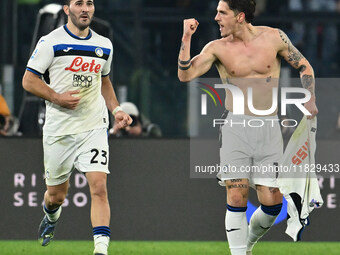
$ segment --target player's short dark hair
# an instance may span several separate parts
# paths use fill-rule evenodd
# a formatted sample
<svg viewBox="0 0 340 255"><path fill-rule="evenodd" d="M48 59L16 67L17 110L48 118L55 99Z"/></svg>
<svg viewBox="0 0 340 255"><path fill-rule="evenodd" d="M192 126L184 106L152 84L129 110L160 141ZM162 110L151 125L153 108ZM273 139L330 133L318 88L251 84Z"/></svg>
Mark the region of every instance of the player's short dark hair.
<svg viewBox="0 0 340 255"><path fill-rule="evenodd" d="M68 5L69 7L71 0L63 0L64 5Z"/></svg>
<svg viewBox="0 0 340 255"><path fill-rule="evenodd" d="M255 10L256 6L256 1L254 0L221 0L225 2L226 2L231 10L235 12L241 12L245 13L245 21L249 23L253 21L254 17Z"/></svg>

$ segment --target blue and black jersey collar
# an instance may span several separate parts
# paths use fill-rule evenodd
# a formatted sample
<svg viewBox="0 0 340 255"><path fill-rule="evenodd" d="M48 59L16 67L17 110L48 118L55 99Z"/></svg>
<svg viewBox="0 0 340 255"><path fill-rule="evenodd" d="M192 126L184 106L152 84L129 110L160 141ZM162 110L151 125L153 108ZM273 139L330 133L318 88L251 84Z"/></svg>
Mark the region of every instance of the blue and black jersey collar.
<svg viewBox="0 0 340 255"><path fill-rule="evenodd" d="M68 29L66 24L63 26L66 32L72 37L79 40L88 40L92 37L92 33L91 29L89 29L89 33L87 37L83 38L80 37L75 35L76 34L74 34Z"/></svg>

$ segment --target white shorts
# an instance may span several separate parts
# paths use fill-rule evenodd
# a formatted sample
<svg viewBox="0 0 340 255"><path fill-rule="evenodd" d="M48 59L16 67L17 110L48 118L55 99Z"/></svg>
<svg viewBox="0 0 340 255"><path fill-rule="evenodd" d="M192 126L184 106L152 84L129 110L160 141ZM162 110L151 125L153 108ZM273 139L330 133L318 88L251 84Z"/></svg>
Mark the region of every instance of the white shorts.
<svg viewBox="0 0 340 255"><path fill-rule="evenodd" d="M220 185L225 186L225 181L232 179L249 179L250 186L261 185L271 187L277 187L276 179L277 177L277 165L283 154L283 143L282 136L277 116L267 116L263 117L243 115L235 115L231 112L229 112L224 125L221 128L221 133L220 164L222 171L216 176L220 181Z"/></svg>
<svg viewBox="0 0 340 255"><path fill-rule="evenodd" d="M93 130L78 134L61 136L43 136L44 161L45 173L45 180L47 185L52 186L61 184L67 181L72 173L73 170L76 169L81 172L103 172L109 174L108 165L109 157L107 128Z"/></svg>

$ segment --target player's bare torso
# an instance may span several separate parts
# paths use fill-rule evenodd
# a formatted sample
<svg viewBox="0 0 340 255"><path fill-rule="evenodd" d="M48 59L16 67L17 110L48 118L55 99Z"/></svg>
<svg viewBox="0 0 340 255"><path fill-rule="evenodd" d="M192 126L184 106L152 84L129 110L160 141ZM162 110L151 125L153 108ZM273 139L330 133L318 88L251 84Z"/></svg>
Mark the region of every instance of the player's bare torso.
<svg viewBox="0 0 340 255"><path fill-rule="evenodd" d="M264 110L269 109L272 105L272 88L278 87L278 80L280 72L280 59L278 55L279 48L278 45L280 39L278 30L267 27L254 27L250 40L246 42L236 39L234 39L232 35L212 42L213 53L217 59L215 63L223 83L227 83L232 84L238 87L242 90L245 97L245 114L249 115L253 115L249 110L247 102L247 91L250 86L253 90L253 104L256 110ZM226 99L225 106L227 110L233 111L233 102L231 92L226 89Z"/></svg>

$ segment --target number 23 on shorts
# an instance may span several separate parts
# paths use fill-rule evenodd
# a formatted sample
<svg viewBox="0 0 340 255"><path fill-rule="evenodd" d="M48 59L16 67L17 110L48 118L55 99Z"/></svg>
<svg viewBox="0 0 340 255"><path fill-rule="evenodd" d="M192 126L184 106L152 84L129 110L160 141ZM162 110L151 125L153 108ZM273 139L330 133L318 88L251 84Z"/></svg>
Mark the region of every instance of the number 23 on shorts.
<svg viewBox="0 0 340 255"><path fill-rule="evenodd" d="M108 161L107 156L107 151L103 150L99 151L98 149L92 149L91 152L93 155L93 156L90 162L92 164L97 164L99 163L103 165L107 165Z"/></svg>

